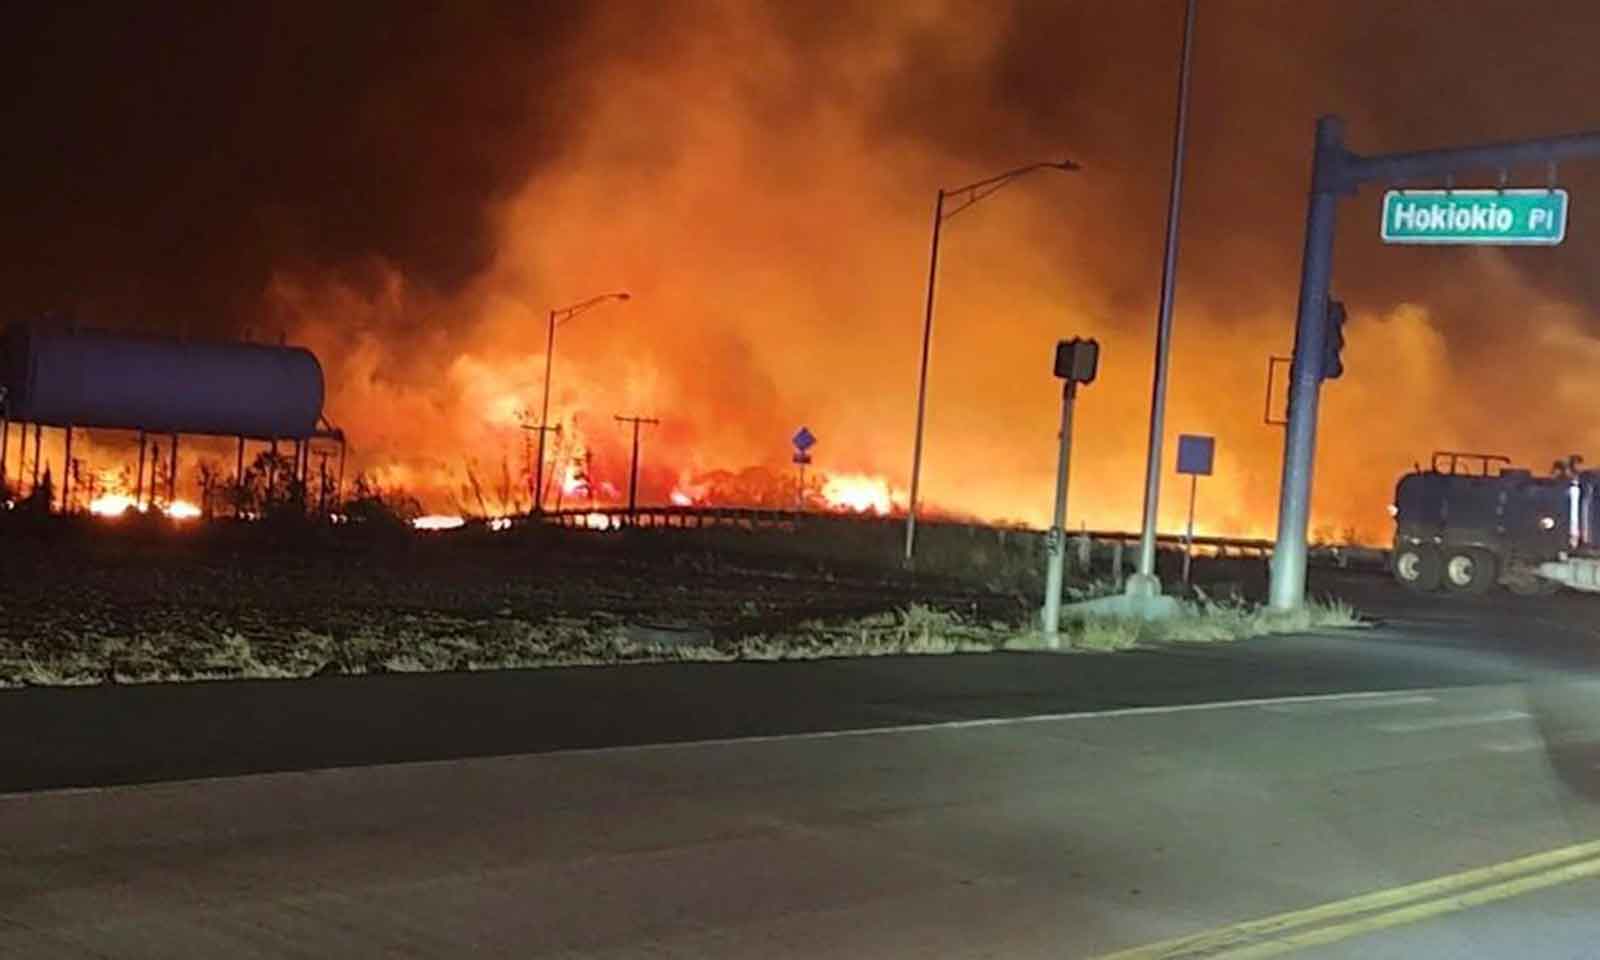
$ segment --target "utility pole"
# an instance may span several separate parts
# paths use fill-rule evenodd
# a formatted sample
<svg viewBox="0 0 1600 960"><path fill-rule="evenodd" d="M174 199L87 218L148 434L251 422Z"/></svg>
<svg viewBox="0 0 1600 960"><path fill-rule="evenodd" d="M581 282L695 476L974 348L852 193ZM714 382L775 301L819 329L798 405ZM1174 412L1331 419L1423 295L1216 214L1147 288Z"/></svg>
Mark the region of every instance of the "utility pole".
<svg viewBox="0 0 1600 960"><path fill-rule="evenodd" d="M659 419L631 416L616 415L615 420L620 423L631 423L633 428L632 435L632 455L630 472L628 513L630 526L636 524L637 501L636 500L639 460L640 429L642 425L659 425Z"/></svg>
<svg viewBox="0 0 1600 960"><path fill-rule="evenodd" d="M533 513L542 513L544 488L543 467L546 443L545 438L546 433L561 433L561 425L550 426L542 424L521 424L521 430L538 432L537 457L533 463L534 469L529 475L530 509Z"/></svg>

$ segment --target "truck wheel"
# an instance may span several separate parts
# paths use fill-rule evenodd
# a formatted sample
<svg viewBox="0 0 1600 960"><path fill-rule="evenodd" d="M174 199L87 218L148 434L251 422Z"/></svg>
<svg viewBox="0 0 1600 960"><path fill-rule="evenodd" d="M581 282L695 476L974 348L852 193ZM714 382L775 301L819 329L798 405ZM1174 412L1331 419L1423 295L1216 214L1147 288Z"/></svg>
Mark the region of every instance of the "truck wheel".
<svg viewBox="0 0 1600 960"><path fill-rule="evenodd" d="M1490 589L1497 579L1495 556L1488 551L1474 548L1450 550L1444 558L1442 573L1443 584L1449 592L1462 594L1480 594Z"/></svg>
<svg viewBox="0 0 1600 960"><path fill-rule="evenodd" d="M1438 552L1431 547L1422 545L1411 545L1396 549L1393 564L1393 573L1398 582L1410 589L1419 592L1431 592L1439 588L1441 580L1441 559Z"/></svg>

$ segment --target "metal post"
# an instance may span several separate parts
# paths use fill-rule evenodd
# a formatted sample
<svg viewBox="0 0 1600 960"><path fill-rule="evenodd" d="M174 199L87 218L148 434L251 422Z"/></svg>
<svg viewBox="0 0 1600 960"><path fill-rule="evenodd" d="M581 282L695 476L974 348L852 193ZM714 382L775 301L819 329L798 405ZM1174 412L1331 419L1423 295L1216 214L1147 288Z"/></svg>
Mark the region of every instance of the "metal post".
<svg viewBox="0 0 1600 960"><path fill-rule="evenodd" d="M34 427L34 440L32 486L30 494L38 488L40 482L42 435L42 424L36 423Z"/></svg>
<svg viewBox="0 0 1600 960"><path fill-rule="evenodd" d="M143 487L146 459L147 437L145 431L141 430L139 434L139 454L134 502L135 508L143 510Z"/></svg>
<svg viewBox="0 0 1600 960"><path fill-rule="evenodd" d="M1190 581L1192 558L1193 532L1198 474L1191 474L1191 494L1189 500L1189 505L1185 539L1185 551L1182 576L1182 582L1187 587Z"/></svg>
<svg viewBox="0 0 1600 960"><path fill-rule="evenodd" d="M151 448L149 478L149 482L146 505L149 508L153 508L157 505L158 491L158 481L160 469L160 460L161 452L158 440L151 440Z"/></svg>
<svg viewBox="0 0 1600 960"><path fill-rule="evenodd" d="M547 347L545 358L545 370L537 452L533 493L533 513L542 513L544 494L543 474L546 448L546 428L548 424L548 410L551 381L551 372L555 323L555 309L548 312Z"/></svg>
<svg viewBox="0 0 1600 960"><path fill-rule="evenodd" d="M345 467L346 444L342 432L339 441L340 446L339 453L339 462L337 474L335 482L335 503L336 507L342 505L342 483Z"/></svg>
<svg viewBox="0 0 1600 960"><path fill-rule="evenodd" d="M69 425L64 428L64 464L60 505L60 510L63 515L69 512L71 491L73 475L72 466L72 453L73 427Z"/></svg>
<svg viewBox="0 0 1600 960"><path fill-rule="evenodd" d="M805 462L797 463L798 469L797 510L801 512L805 511Z"/></svg>
<svg viewBox="0 0 1600 960"><path fill-rule="evenodd" d="M245 439L242 435L237 438L236 467L236 475L235 473L236 486L239 490L243 490L243 478Z"/></svg>
<svg viewBox="0 0 1600 960"><path fill-rule="evenodd" d="M904 556L904 562L908 567L913 563L923 443L926 399L931 339L931 328L934 314L937 268L945 192L942 188L938 191L934 214L921 353L913 458L907 514Z"/></svg>
<svg viewBox="0 0 1600 960"><path fill-rule="evenodd" d="M1046 590L1042 615L1042 623L1047 647L1059 648L1060 607L1064 574L1065 544L1065 523L1068 489L1072 418L1077 383L1069 379L1063 382L1062 406L1054 506L1052 524L1048 536L1048 560Z"/></svg>
<svg viewBox="0 0 1600 960"><path fill-rule="evenodd" d="M1331 280L1333 245L1336 218L1338 169L1343 160L1342 123L1337 117L1323 116L1317 124L1294 353L1290 375L1290 394L1281 485L1278 530L1271 561L1270 606L1276 609L1295 609L1304 603L1310 492L1324 347L1327 297Z"/></svg>
<svg viewBox="0 0 1600 960"><path fill-rule="evenodd" d="M1196 5L1194 0L1188 0L1181 56L1163 270L1158 319L1147 458L1147 468L1137 576L1129 580L1128 591L1155 594L1161 591L1155 568L1158 513L1173 304L1175 294L1191 53Z"/></svg>

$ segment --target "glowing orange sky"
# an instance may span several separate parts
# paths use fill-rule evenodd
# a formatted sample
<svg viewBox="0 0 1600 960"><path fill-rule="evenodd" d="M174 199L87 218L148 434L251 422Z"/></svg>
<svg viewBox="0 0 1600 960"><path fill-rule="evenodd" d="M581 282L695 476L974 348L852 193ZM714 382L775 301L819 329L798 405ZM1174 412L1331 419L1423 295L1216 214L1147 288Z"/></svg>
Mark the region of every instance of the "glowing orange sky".
<svg viewBox="0 0 1600 960"><path fill-rule="evenodd" d="M316 349L329 374L329 416L351 435L354 466L418 492L434 510L471 507L462 490L469 465L485 489L499 486L502 461L520 482L525 446L517 412L537 407L547 309L621 287L634 299L588 312L558 331L551 413L592 454L596 478L625 487L629 439L615 414L660 417L644 435L642 500L664 503L673 490L706 489L706 474L764 468L773 485L790 482L788 437L803 423L819 437L814 472L875 477L902 497L909 478L917 362L933 193L1029 161L1069 156L1085 164L1080 174L1042 173L1016 183L945 225L930 391L924 502L953 512L1042 525L1050 508L1059 389L1049 370L1055 340L1090 335L1102 341L1101 378L1080 395L1069 524L1132 529L1138 522L1181 4L845 4L835 18L803 17L784 5L722 0L641 27L643 12L629 3L599 4L565 52L564 102L577 117L559 145L530 150L525 176L488 203L492 256L464 285L443 291L379 255L350 270L284 263L261 295L265 323ZM1518 96L1519 78L1536 71L1552 89L1596 89L1600 71L1579 38L1492 16L1454 24L1448 51L1406 39L1438 20L1408 6L1314 3L1236 2L1201 5L1161 523L1180 527L1187 488L1172 472L1175 435L1193 431L1218 437L1216 475L1200 483L1200 531L1270 536L1275 517L1282 433L1261 423L1266 357L1290 350L1312 120L1325 111L1346 116L1353 147L1400 149L1582 129L1586 104ZM1343 204L1335 289L1350 308L1344 378L1325 388L1312 527L1383 539L1394 479L1436 447L1506 453L1535 468L1591 445L1597 431L1585 415L1598 348L1589 311L1584 171L1568 171L1576 218L1562 251L1383 250L1372 191Z"/></svg>

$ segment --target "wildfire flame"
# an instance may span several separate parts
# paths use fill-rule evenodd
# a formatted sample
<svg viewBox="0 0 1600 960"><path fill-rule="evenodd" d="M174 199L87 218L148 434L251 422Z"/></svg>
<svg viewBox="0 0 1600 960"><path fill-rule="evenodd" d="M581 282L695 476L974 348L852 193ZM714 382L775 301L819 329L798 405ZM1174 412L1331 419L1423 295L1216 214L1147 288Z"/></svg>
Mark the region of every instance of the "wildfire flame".
<svg viewBox="0 0 1600 960"><path fill-rule="evenodd" d="M95 498L88 503L87 508L90 513L97 516L113 517L121 516L129 510L140 510L133 498L124 494L105 494Z"/></svg>
<svg viewBox="0 0 1600 960"><path fill-rule="evenodd" d="M893 500L889 484L883 477L854 474L834 474L825 479L822 491L823 497L831 508L858 513L872 513L879 516L887 516L893 509Z"/></svg>
<svg viewBox="0 0 1600 960"><path fill-rule="evenodd" d="M581 468L575 464L567 465L561 487L564 495L571 496L586 492L587 488L587 481Z"/></svg>
<svg viewBox="0 0 1600 960"><path fill-rule="evenodd" d="M673 490L669 496L670 503L675 506L682 507L692 506L694 503L694 498L688 494L680 490Z"/></svg>
<svg viewBox="0 0 1600 960"><path fill-rule="evenodd" d="M108 493L95 498L86 505L90 514L103 517L121 517L130 510L142 513L147 511L130 496L122 493ZM154 507L155 511L175 520L187 520L201 517L202 511L198 506L188 501L179 499L167 504L159 504Z"/></svg>

